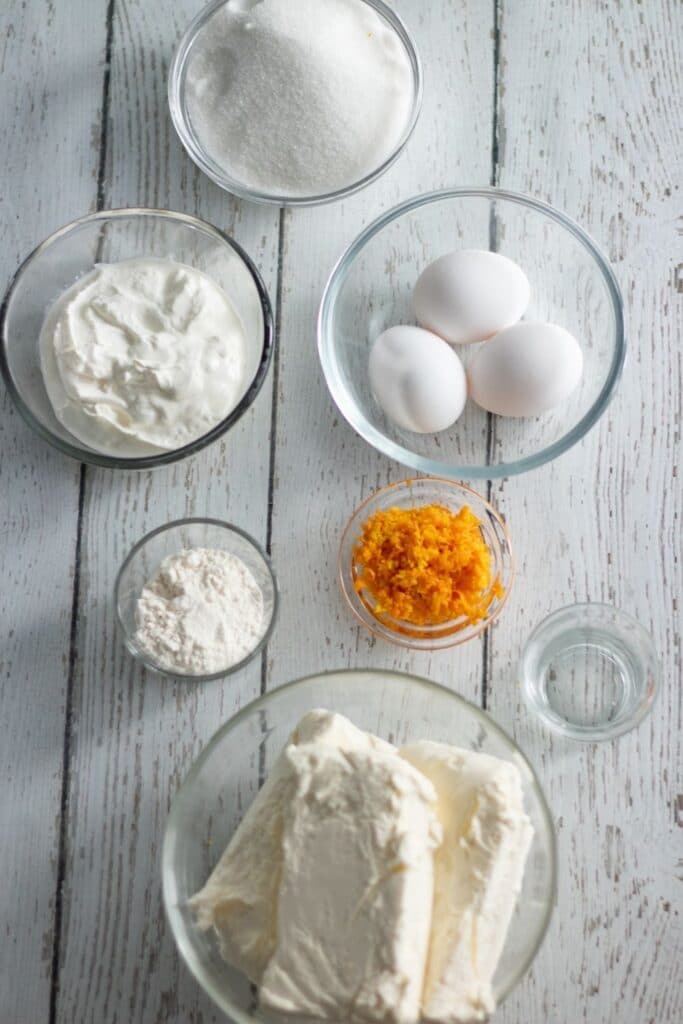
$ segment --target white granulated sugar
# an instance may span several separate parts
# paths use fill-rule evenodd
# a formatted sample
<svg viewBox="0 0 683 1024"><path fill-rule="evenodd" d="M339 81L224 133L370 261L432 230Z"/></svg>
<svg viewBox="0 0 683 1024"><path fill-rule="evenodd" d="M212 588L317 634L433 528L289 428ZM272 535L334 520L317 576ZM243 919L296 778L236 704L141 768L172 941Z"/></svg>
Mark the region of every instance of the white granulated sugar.
<svg viewBox="0 0 683 1024"><path fill-rule="evenodd" d="M359 0L231 0L209 20L192 50L187 73L187 103L190 119L200 143L217 164L247 186L288 196L316 195L346 187L376 169L395 147L408 121L412 104L412 77L409 59L397 34L369 7Z"/></svg>
<svg viewBox="0 0 683 1024"><path fill-rule="evenodd" d="M238 557L224 550L197 547L183 550L164 559L156 575L143 588L136 606L136 644L165 670L186 674L207 675L224 670L239 662L256 647L264 632L264 601L262 591L250 570Z"/></svg>

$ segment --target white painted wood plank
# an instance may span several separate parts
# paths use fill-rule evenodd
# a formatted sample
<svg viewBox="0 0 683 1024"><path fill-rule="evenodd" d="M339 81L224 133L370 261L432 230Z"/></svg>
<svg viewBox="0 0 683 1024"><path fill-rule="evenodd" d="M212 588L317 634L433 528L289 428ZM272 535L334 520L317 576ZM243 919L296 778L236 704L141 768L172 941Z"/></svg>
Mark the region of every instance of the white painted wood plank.
<svg viewBox="0 0 683 1024"><path fill-rule="evenodd" d="M578 219L604 246L615 267L625 295L630 361L617 397L597 429L579 447L545 469L495 485L492 494L508 518L521 563L515 593L493 637L489 706L494 716L514 734L540 770L560 832L560 893L552 929L530 976L498 1014L501 1024L589 1021L593 1024L673 1024L683 1017L683 991L680 875L681 823L674 810L681 790L680 595L683 580L680 559L681 484L676 472L680 456L681 381L681 301L675 290L675 266L681 251L676 227L682 134L678 103L681 90L683 20L676 4L602 6L568 3L553 8L530 2L502 4L500 184L545 198ZM581 599L612 601L652 628L663 663L663 690L650 721L614 744L584 746L551 737L521 706L514 670L521 643L535 623L551 609Z"/></svg>
<svg viewBox="0 0 683 1024"><path fill-rule="evenodd" d="M325 388L316 353L315 320L324 284L335 261L360 230L384 210L420 191L489 179L493 89L492 6L475 3L454 4L445 0L427 5L405 0L394 5L413 35L426 73L422 115L405 153L384 177L357 196L322 210L288 212L285 227L280 383L277 413L273 555L285 593L280 627L269 648L268 687L307 673L335 667L390 667L425 675L448 684L473 700L478 698L482 667L481 641L431 655L414 653L371 638L346 609L336 578L337 552L343 526L358 503L380 485L409 476L409 472L376 453L355 435L335 408Z"/></svg>
<svg viewBox="0 0 683 1024"><path fill-rule="evenodd" d="M260 660L236 676L205 685L175 684L138 670L124 651L114 630L113 591L115 574L130 547L149 529L183 515L209 515L233 521L266 542L271 387L268 381L254 406L225 439L191 460L161 471L124 474L88 469L84 513L83 570L78 641L79 662L74 691L69 845L65 893L65 929L58 1019L62 1021L213 1021L220 1017L180 963L164 918L161 902L160 849L170 798L200 749L224 720L260 691ZM158 205L196 213L234 235L261 268L273 300L276 290L279 211L235 203L195 170L176 139L165 105L167 69L175 41L197 8L190 0L150 5L141 0L115 0L106 189L106 205Z"/></svg>
<svg viewBox="0 0 683 1024"><path fill-rule="evenodd" d="M13 1024L46 1020L49 1012L62 779L62 759L78 498L78 466L51 450L21 421L3 387L0 402L0 529L2 534L0 613L2 644L0 699L0 774L3 780L0 807L0 905L2 936L0 963L0 1020ZM53 229L93 207L95 200L104 35L104 0L51 7L9 1L3 4L0 31L0 283L3 292L19 262ZM74 35L72 17L77 11L84 31Z"/></svg>

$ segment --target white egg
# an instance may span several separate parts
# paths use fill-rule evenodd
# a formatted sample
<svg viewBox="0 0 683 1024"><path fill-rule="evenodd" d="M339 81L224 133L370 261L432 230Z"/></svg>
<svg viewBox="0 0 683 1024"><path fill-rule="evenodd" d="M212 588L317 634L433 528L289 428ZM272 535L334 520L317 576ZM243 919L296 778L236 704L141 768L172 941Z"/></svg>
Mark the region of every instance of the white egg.
<svg viewBox="0 0 683 1024"><path fill-rule="evenodd" d="M557 324L522 322L505 329L483 345L476 354L470 366L468 376L470 397L487 411L506 416L534 416L556 405L568 397L580 381L583 367L583 354L574 336Z"/></svg>
<svg viewBox="0 0 683 1024"><path fill-rule="evenodd" d="M423 327L436 333L451 343L466 344L484 340L520 319L527 307L530 295L529 281L520 267L510 259L498 253L482 250L462 250L442 256L427 266L418 279L413 292L413 305L417 320Z"/></svg>
<svg viewBox="0 0 683 1024"><path fill-rule="evenodd" d="M413 326L394 326L383 332L374 343L369 358L369 376L372 392L388 418L403 429L420 433L435 433L451 426L460 415L466 402L467 390L465 371L457 355L442 339L427 331Z"/></svg>

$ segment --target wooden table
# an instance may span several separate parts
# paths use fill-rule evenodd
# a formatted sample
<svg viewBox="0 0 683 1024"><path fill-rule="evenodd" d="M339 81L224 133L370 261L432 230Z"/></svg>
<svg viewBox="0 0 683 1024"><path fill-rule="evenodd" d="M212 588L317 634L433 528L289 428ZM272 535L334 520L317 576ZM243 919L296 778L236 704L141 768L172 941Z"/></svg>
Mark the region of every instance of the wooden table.
<svg viewBox="0 0 683 1024"><path fill-rule="evenodd" d="M199 0L4 0L0 14L0 257L2 286L28 251L57 226L96 208L148 205L197 213L233 235L261 267L276 310L280 346L267 384L251 410L227 437L196 458L156 472L118 473L77 465L34 437L2 393L1 513L3 578L1 616L0 1020L2 1024L208 1022L221 1018L179 961L161 907L159 854L169 801L193 759L219 724L264 689L329 666L391 667L429 676L483 705L517 739L540 773L557 823L561 868L558 904L549 935L530 973L495 1017L502 1024L661 1024L683 1020L681 700L681 297L682 7L673 0L581 2L569 0L397 0L426 66L423 114L407 151L380 181L343 203L310 210L280 211L231 200L196 170L179 146L166 109L166 78L173 47ZM333 571L340 528L354 505L372 489L406 474L357 438L330 403L316 358L315 315L324 282L338 254L370 218L414 193L445 185L495 183L548 200L585 225L607 252L624 291L630 359L614 403L586 440L546 468L492 485L492 498L513 526L520 569L511 600L488 642L429 656L375 643L357 627L342 603ZM224 517L250 530L271 552L282 589L281 619L263 660L224 682L189 687L145 675L124 651L114 629L112 597L115 572L131 546L148 529L188 513ZM521 644L535 622L552 608L586 598L617 603L652 629L663 663L662 693L649 720L618 742L594 746L560 741L541 728L522 705L514 671Z"/></svg>

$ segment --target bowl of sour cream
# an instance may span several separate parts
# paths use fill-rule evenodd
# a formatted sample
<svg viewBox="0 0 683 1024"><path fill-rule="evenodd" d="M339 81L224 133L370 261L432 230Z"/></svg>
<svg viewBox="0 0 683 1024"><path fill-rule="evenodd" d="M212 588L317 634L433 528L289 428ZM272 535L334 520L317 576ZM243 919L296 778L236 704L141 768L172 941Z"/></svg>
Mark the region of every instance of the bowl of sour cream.
<svg viewBox="0 0 683 1024"><path fill-rule="evenodd" d="M182 213L148 209L122 209L95 213L64 226L39 245L20 266L7 291L0 316L0 366L8 390L25 421L44 439L79 461L116 468L146 468L167 464L198 452L232 427L256 398L267 373L274 345L271 303L257 268L236 242L214 226Z"/></svg>

